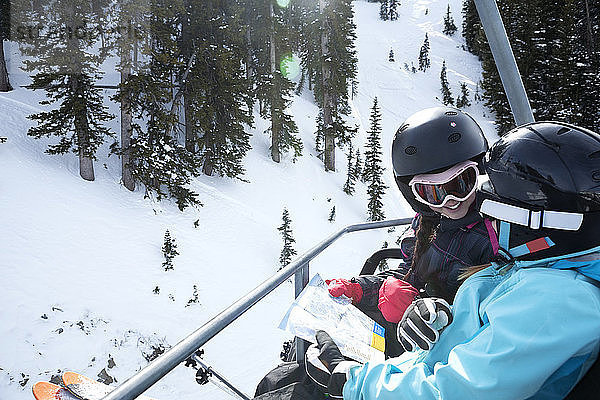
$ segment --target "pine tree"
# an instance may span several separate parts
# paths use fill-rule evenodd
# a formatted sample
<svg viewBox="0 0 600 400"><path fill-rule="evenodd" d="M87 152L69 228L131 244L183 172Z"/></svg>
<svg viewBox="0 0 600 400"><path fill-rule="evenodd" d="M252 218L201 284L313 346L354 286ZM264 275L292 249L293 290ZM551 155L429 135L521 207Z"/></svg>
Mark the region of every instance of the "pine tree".
<svg viewBox="0 0 600 400"><path fill-rule="evenodd" d="M55 105L52 110L37 113L27 117L39 123L28 130L28 135L37 138L55 136L60 138L58 144L50 144L46 152L50 154L65 154L71 152L78 154L81 178L92 182L95 178L93 162L96 157L96 152L106 138L115 134L104 124L114 118L104 104L101 90L94 86L101 77L100 65L107 56L101 52L96 55L92 48L97 45L98 38L94 35L71 33L32 37L21 43L21 51L30 58L24 61L26 71L35 73L28 88L45 90L48 100L40 101L42 105ZM91 32L94 28L90 22L96 19L91 10L83 3L76 0L58 0L49 5L43 5L40 11L31 17L42 18L48 26L80 26L84 32Z"/></svg>
<svg viewBox="0 0 600 400"><path fill-rule="evenodd" d="M381 0L380 11L380 19L385 21L389 20L390 13L389 12L389 5L388 0Z"/></svg>
<svg viewBox="0 0 600 400"><path fill-rule="evenodd" d="M347 145L357 130L348 126L344 118L350 114L349 97L349 87L351 82L356 79L357 69L357 62L355 45L356 35L356 26L353 20L353 10L351 0L319 0L320 15L318 19L320 28L319 42L321 46L319 50L320 57L313 77L315 97L322 112L323 121L322 126L324 141L324 166L326 171L335 171L335 147Z"/></svg>
<svg viewBox="0 0 600 400"><path fill-rule="evenodd" d="M480 102L482 99L481 92L480 94L481 81L478 81L474 95L474 99L476 102Z"/></svg>
<svg viewBox="0 0 600 400"><path fill-rule="evenodd" d="M182 88L175 85L176 78L174 72L187 67L190 60L182 61L177 39L180 35L180 15L185 12L181 1L153 0L150 6L151 12L144 22L144 31L150 39L145 41L141 51L145 56L146 62L138 66L136 74L130 74L120 86L117 94L113 99L122 103L126 101L132 116L129 146L113 146L113 150L116 154L128 156L128 166L134 181L144 186L147 197L155 196L157 200L174 197L180 210L189 206L200 205L197 194L187 187L199 167L197 157L175 139L179 131L179 116L176 112L174 92L181 93Z"/></svg>
<svg viewBox="0 0 600 400"><path fill-rule="evenodd" d="M442 97L442 101L444 105L450 105L448 104L454 105L454 100L452 96L446 74L446 64L444 59L440 75L441 87Z"/></svg>
<svg viewBox="0 0 600 400"><path fill-rule="evenodd" d="M356 79L352 79L351 84L351 99L354 99L358 94L358 80Z"/></svg>
<svg viewBox="0 0 600 400"><path fill-rule="evenodd" d="M203 55L203 62L196 63L194 73L198 87L197 95L193 104L194 123L197 128L196 143L204 174L211 175L216 174L233 178L242 176L245 172L242 161L250 147L249 141L250 135L245 129L253 124L252 106L253 96L251 83L247 80L243 64L246 58L246 49L245 32L242 19L242 6L236 1L213 0L199 3L203 12L199 13L197 43L199 53Z"/></svg>
<svg viewBox="0 0 600 400"><path fill-rule="evenodd" d="M293 2L292 4L297 23L296 31L298 32L297 48L296 49L300 55L302 72L301 84L307 81L309 90L313 90L316 82L320 79L321 73L321 42L320 3L316 1L308 2ZM299 83L297 93L300 94L301 87Z"/></svg>
<svg viewBox="0 0 600 400"><path fill-rule="evenodd" d="M283 246L279 260L280 264L280 269L286 267L291 261L293 256L297 254L296 250L292 247L295 242L291 226L291 221L288 210L284 207L282 218L283 222L281 226L276 229L281 233L283 241Z"/></svg>
<svg viewBox="0 0 600 400"><path fill-rule="evenodd" d="M199 303L199 294L197 285L193 285L193 291L192 296L187 302L185 306L186 307L188 307L194 304L195 303Z"/></svg>
<svg viewBox="0 0 600 400"><path fill-rule="evenodd" d="M430 47L429 42L428 35L426 32L425 38L420 50L419 57L418 62L419 60L419 65L418 70L425 72L430 66L431 62L430 63L429 53Z"/></svg>
<svg viewBox="0 0 600 400"><path fill-rule="evenodd" d="M322 161L324 157L324 131L322 115L320 111L316 119L317 130L315 133L315 150L317 157Z"/></svg>
<svg viewBox="0 0 600 400"><path fill-rule="evenodd" d="M166 230L164 237L164 241L162 249L163 257L164 255L165 260L162 265L165 270L166 271L175 269L172 262L175 256L180 255L177 251L177 246L174 239L171 236L169 230Z"/></svg>
<svg viewBox="0 0 600 400"><path fill-rule="evenodd" d="M6 92L12 90L12 87L10 83L4 53L4 40L10 40L10 30L11 8L11 1L2 1L0 4L0 92Z"/></svg>
<svg viewBox="0 0 600 400"><path fill-rule="evenodd" d="M600 96L596 95L600 92L600 74L596 73L600 70L600 3L587 0L575 2L574 7L576 12L572 13L573 17L577 22L573 24L575 29L569 42L574 48L573 53L578 63L577 71L571 74L571 78L580 79L577 92L572 94L577 98L572 100L578 107L573 123L590 129L596 132L600 132Z"/></svg>
<svg viewBox="0 0 600 400"><path fill-rule="evenodd" d="M454 22L454 20L450 12L450 6L448 3L447 12L444 18L444 24L443 33L450 36L454 35L454 34L457 30L457 28Z"/></svg>
<svg viewBox="0 0 600 400"><path fill-rule="evenodd" d="M252 22L248 27L250 39L250 61L256 84L255 92L260 105L261 117L271 120L271 125L265 132L271 136L271 157L273 161L279 162L283 153L293 151L293 161L301 155L303 146L301 140L297 137L298 129L296 124L290 114L286 110L290 104L294 84L290 81L287 68L290 58L292 46L290 39L292 32L292 28L286 21L287 10L278 5L275 0L265 1L248 0L246 6L246 13L249 7L252 15L248 18Z"/></svg>
<svg viewBox="0 0 600 400"><path fill-rule="evenodd" d="M394 54L393 49L390 49L389 56L388 55L388 60L389 62L393 62L395 61L394 58Z"/></svg>
<svg viewBox="0 0 600 400"><path fill-rule="evenodd" d="M347 175L347 179L343 187L343 190L346 194L351 195L354 193L355 187L354 189L356 178L357 180L357 175L355 175L355 169L352 163L353 161L353 150L352 145L350 145L347 160L348 160Z"/></svg>
<svg viewBox="0 0 600 400"><path fill-rule="evenodd" d="M361 182L363 177L362 168L362 161L360 155L360 151L361 150L357 149L354 167L353 168L353 173L356 178L357 179L361 179Z"/></svg>
<svg viewBox="0 0 600 400"><path fill-rule="evenodd" d="M397 0L389 0L389 20L394 21L398 19L397 5L398 6L399 5Z"/></svg>
<svg viewBox="0 0 600 400"><path fill-rule="evenodd" d="M597 36L600 17L600 7L597 3L584 0L571 0L564 2L521 2L511 1L499 2L499 6L523 81L528 97L537 120L558 119L593 129L600 127L600 96L595 95L600 89L600 79L597 72L600 68L599 41L591 39ZM512 114L492 56L476 16L475 6L471 1L464 3L463 12L465 12L463 31L469 50L480 56L483 68L482 95L486 105L495 112L498 131L501 135L514 126Z"/></svg>
<svg viewBox="0 0 600 400"><path fill-rule="evenodd" d="M387 187L383 182L383 175L384 169L382 166L382 149L380 141L381 129L381 113L378 104L377 98L375 98L373 104L370 119L370 129L368 133L365 156L365 161L363 175L368 186L367 193L369 197L368 210L368 221L379 221L384 219L383 204L381 200Z"/></svg>
<svg viewBox="0 0 600 400"><path fill-rule="evenodd" d="M121 33L116 39L116 45L120 61L116 69L120 72L120 81L121 85L125 86L131 74L136 72L139 45L143 31L140 25L144 8L143 0L126 0L115 4L116 21L117 25L114 30L116 31L123 30L123 27L127 27L127 31ZM135 188L135 180L131 171L131 163L129 151L133 130L132 124L133 118L130 94L124 92L119 97L121 117L121 140L120 151L122 171L122 183L128 190L133 191Z"/></svg>
<svg viewBox="0 0 600 400"><path fill-rule="evenodd" d="M598 72L600 68L600 47L596 42L596 51L594 51L594 41L598 41L600 29L600 6L595 2L571 0L562 3L556 17L559 21L556 37L553 62L555 73L556 87L550 87L557 104L555 114L557 119L565 121L597 131L600 127L600 94L600 79ZM540 115L540 119L547 119L549 115ZM543 98L545 105L551 100Z"/></svg>
<svg viewBox="0 0 600 400"><path fill-rule="evenodd" d="M334 222L336 217L336 208L334 205L331 210L328 218L328 222Z"/></svg>
<svg viewBox="0 0 600 400"><path fill-rule="evenodd" d="M301 21L298 47L301 55L303 74L308 82L308 87L313 90L315 99L320 109L321 123L317 124L317 139L322 140L324 170L331 171L335 169L335 146L342 147L348 144L357 130L348 126L345 118L350 114L349 97L350 92L347 88L356 83L357 63L355 44L356 36L356 28L353 18L352 0L320 0L318 1L301 1L293 4L298 6ZM356 86L352 89L356 92Z"/></svg>
<svg viewBox="0 0 600 400"><path fill-rule="evenodd" d="M467 107L471 106L471 103L469 99L469 92L467 86L465 82L461 82L460 85L461 91L461 95L457 97L456 102L456 106L459 108Z"/></svg>

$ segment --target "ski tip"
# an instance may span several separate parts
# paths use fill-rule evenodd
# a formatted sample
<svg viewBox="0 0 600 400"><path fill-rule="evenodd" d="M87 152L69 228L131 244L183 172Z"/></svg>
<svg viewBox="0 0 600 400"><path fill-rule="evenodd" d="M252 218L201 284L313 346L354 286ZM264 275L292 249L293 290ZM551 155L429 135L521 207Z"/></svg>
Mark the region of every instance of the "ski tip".
<svg viewBox="0 0 600 400"><path fill-rule="evenodd" d="M100 399L114 389L110 387L78 373L70 371L63 372L62 378L64 386L73 394L80 398L93 399Z"/></svg>
<svg viewBox="0 0 600 400"><path fill-rule="evenodd" d="M38 400L43 400L47 399L56 398L56 395L61 387L53 384L49 382L45 382L41 381L43 382L38 382L33 385L32 390L33 396Z"/></svg>
<svg viewBox="0 0 600 400"><path fill-rule="evenodd" d="M32 392L35 399L40 400L76 400L77 398L70 394L67 390L60 386L49 382L42 381L34 384L32 388Z"/></svg>
<svg viewBox="0 0 600 400"><path fill-rule="evenodd" d="M67 387L71 384L77 384L86 383L91 381L93 383L97 383L91 379L84 376L78 373L70 371L67 371L63 373L62 378L63 382Z"/></svg>

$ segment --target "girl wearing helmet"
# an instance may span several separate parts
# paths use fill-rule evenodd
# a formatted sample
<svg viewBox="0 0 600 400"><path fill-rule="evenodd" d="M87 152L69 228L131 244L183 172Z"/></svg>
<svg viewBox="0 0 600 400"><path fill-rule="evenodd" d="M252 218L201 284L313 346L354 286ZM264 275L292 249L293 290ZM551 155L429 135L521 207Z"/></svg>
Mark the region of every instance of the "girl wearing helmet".
<svg viewBox="0 0 600 400"><path fill-rule="evenodd" d="M450 107L438 107L423 110L412 115L397 130L392 146L392 161L397 184L404 197L418 214L412 222L416 237L403 240L402 247L405 252L405 263L397 270L388 271L375 276L359 276L349 281L341 279L328 281L331 294L337 297L343 294L351 298L358 307L386 328L386 356L397 356L405 350L413 350L416 341L406 340L398 342L396 335L396 325L401 319L406 309L417 296L436 296L451 304L460 284L458 277L465 268L490 262L496 251L494 234L490 222L483 219L474 208L476 183L481 167L480 163L488 147L487 142L479 125L466 113Z"/></svg>

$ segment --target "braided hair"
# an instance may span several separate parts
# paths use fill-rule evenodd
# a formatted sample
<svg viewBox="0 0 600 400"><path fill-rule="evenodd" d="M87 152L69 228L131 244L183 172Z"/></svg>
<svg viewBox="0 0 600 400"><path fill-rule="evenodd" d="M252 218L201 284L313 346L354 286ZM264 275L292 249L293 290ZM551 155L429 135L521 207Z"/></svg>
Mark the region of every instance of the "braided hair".
<svg viewBox="0 0 600 400"><path fill-rule="evenodd" d="M427 250L435 237L436 230L439 225L439 218L440 217L420 214L418 225L415 231L415 237L416 241L411 262L411 267L404 278L406 280L412 274L416 272L418 263L420 258Z"/></svg>

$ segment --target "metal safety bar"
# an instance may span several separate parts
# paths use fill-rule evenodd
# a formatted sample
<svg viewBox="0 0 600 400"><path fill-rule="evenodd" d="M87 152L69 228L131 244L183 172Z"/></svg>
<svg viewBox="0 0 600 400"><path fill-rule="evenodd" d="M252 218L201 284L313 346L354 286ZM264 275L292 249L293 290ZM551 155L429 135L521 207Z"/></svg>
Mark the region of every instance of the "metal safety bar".
<svg viewBox="0 0 600 400"><path fill-rule="evenodd" d="M485 33L497 68L512 112L515 123L517 126L535 121L531 108L512 49L510 45L500 13L495 0L474 0Z"/></svg>
<svg viewBox="0 0 600 400"><path fill-rule="evenodd" d="M195 351L201 347L259 301L302 268L308 268L308 263L339 238L347 233L410 224L413 218L399 219L350 225L333 234L282 269L199 328L104 397L103 400L133 400L182 362L192 355Z"/></svg>
<svg viewBox="0 0 600 400"><path fill-rule="evenodd" d="M302 291L307 285L309 281L309 277L310 273L309 268L309 262L300 267L295 273L295 298L297 298ZM296 337L293 343L295 347L296 360L301 360L306 352L307 346L307 342L300 338Z"/></svg>

